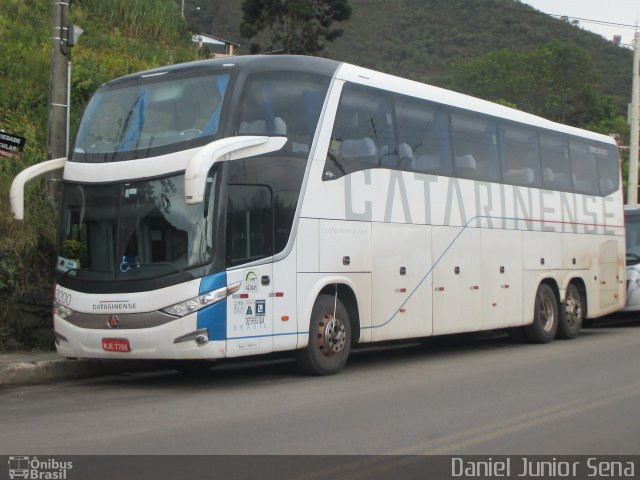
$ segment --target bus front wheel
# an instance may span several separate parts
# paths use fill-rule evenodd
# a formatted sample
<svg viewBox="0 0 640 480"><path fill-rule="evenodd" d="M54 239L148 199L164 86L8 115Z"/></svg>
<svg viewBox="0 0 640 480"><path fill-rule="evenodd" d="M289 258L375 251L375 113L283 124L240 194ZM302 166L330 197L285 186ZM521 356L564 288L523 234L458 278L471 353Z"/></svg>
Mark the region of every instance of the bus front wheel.
<svg viewBox="0 0 640 480"><path fill-rule="evenodd" d="M301 370L305 373L315 375L331 375L339 372L345 364L349 355L352 337L350 320L346 309L341 301L337 297L322 294L317 298L312 311L309 330L309 341L307 347L296 352L296 360Z"/></svg>
<svg viewBox="0 0 640 480"><path fill-rule="evenodd" d="M532 324L524 328L524 332L527 339L533 343L548 343L554 339L558 328L559 317L557 300L552 288L548 285L543 283L539 285L535 298L534 309L534 320Z"/></svg>

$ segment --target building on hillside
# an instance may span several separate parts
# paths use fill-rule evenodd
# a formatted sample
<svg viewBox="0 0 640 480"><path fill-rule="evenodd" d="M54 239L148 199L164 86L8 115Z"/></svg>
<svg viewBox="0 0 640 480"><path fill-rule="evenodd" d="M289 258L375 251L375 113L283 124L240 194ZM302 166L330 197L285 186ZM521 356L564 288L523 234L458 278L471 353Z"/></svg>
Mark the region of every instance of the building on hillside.
<svg viewBox="0 0 640 480"><path fill-rule="evenodd" d="M218 58L236 55L235 51L240 45L236 43L206 34L197 34L192 36L192 41L198 44L198 47L202 49L206 49L213 58Z"/></svg>

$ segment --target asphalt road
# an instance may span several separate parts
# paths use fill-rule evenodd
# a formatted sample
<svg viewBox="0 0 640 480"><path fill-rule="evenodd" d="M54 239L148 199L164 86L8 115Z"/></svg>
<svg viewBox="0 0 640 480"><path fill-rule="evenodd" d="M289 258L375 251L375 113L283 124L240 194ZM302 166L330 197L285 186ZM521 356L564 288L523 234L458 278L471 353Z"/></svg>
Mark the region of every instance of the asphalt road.
<svg viewBox="0 0 640 480"><path fill-rule="evenodd" d="M353 353L344 371L337 376L318 378L300 376L289 359L224 364L195 379L170 371L131 374L37 386L0 389L0 452L10 454L456 454L509 455L640 454L640 320L625 318L586 329L578 339L542 345L517 344L504 337L431 339L423 345L417 343L369 348Z"/></svg>

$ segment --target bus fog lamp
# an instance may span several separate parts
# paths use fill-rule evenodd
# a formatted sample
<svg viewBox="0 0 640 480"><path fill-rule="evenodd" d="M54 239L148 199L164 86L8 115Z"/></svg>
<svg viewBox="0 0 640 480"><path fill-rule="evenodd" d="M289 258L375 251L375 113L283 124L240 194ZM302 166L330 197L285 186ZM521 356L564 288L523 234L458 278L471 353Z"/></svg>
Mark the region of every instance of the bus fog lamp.
<svg viewBox="0 0 640 480"><path fill-rule="evenodd" d="M54 340L56 345L58 346L63 342L68 342L69 340L63 335L54 330L53 335L54 333Z"/></svg>

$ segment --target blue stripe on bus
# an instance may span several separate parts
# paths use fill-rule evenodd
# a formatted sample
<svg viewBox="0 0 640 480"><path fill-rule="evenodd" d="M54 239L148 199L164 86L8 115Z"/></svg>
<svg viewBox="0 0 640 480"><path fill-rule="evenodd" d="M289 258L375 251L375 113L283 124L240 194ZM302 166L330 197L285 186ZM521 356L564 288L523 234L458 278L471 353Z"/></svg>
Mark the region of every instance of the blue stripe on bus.
<svg viewBox="0 0 640 480"><path fill-rule="evenodd" d="M236 340L251 339L256 338L277 337L281 336L300 335L307 335L310 333L308 332L287 332L271 334L266 334L249 336L233 337L228 338L229 341Z"/></svg>
<svg viewBox="0 0 640 480"><path fill-rule="evenodd" d="M225 299L211 306L198 311L197 316L197 329L207 328L209 341L226 340L227 324L227 300ZM199 295L201 295L227 286L227 276L225 271L219 273L203 277L200 284Z"/></svg>
<svg viewBox="0 0 640 480"><path fill-rule="evenodd" d="M308 335L309 332L286 332L271 334L258 335L227 338L227 300L223 300L211 306L198 311L197 316L197 329L207 328L209 340L214 341L237 340L257 338L296 335ZM226 271L208 276L202 278L199 290L199 295L201 295L227 286L227 278Z"/></svg>

